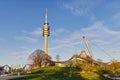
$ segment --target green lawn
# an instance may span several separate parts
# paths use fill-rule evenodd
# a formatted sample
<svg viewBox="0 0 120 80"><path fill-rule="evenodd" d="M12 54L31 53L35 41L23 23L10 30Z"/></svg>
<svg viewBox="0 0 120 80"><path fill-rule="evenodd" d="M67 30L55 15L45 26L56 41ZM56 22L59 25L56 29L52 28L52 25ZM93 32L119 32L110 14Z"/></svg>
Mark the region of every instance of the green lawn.
<svg viewBox="0 0 120 80"><path fill-rule="evenodd" d="M34 69L36 70L31 70L31 74L29 74L31 76L27 76L22 78L10 79L13 80L110 80L106 78L105 78L102 76L98 74L93 72L85 73L80 73L80 70L75 68L63 67L43 67L45 68ZM20 73L23 74L27 74L26 72L22 72L24 73Z"/></svg>

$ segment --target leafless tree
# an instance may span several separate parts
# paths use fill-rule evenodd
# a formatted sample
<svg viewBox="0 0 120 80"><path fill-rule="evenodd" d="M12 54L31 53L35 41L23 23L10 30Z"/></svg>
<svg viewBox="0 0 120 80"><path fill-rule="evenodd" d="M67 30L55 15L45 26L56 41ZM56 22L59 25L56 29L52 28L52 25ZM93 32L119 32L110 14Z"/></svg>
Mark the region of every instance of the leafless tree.
<svg viewBox="0 0 120 80"><path fill-rule="evenodd" d="M44 65L45 66L48 64L51 58L50 56L44 54L44 51L38 49L36 50L31 54L29 55L28 60L31 60L33 68L38 68Z"/></svg>
<svg viewBox="0 0 120 80"><path fill-rule="evenodd" d="M31 54L30 54L28 59L31 60L33 67L41 67L42 59L44 55L44 51L38 49L36 50Z"/></svg>

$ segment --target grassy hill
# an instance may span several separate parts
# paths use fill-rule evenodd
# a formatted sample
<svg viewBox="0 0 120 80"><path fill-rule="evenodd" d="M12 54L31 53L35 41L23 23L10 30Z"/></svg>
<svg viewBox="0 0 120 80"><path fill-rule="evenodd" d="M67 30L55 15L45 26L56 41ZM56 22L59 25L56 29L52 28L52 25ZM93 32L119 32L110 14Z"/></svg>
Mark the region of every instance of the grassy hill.
<svg viewBox="0 0 120 80"><path fill-rule="evenodd" d="M32 73L23 72L20 74L26 74L24 75L28 74L28 76L20 78L12 79L10 80L111 80L109 79L104 77L94 72L89 72L85 73L81 71L82 70L77 68L71 67L73 68L67 67L45 67L43 68L36 69L29 71Z"/></svg>

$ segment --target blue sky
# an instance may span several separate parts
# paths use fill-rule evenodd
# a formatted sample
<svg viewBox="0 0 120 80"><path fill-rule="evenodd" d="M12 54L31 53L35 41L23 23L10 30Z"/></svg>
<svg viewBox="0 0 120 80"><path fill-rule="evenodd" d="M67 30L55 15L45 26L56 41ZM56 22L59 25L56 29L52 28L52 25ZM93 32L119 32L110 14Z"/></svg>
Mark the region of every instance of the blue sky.
<svg viewBox="0 0 120 80"><path fill-rule="evenodd" d="M120 8L119 3L120 5L120 0L0 0L0 65L9 64L9 65L14 64L23 64L28 63L27 59L30 54L35 50L38 49L42 49L43 51L44 43L44 39L42 35L42 29L44 21L45 15L45 10L47 7L48 11L48 20L49 22L51 35L49 37L49 55L53 57L51 58L55 61L56 55L60 55L60 60L65 61L63 60L68 60L73 54L77 52L79 55L83 46L89 56L89 54L84 44L81 36L85 35L92 50L95 59L101 59L105 62L107 62L111 60L111 59L115 59L119 60L120 54Z"/></svg>

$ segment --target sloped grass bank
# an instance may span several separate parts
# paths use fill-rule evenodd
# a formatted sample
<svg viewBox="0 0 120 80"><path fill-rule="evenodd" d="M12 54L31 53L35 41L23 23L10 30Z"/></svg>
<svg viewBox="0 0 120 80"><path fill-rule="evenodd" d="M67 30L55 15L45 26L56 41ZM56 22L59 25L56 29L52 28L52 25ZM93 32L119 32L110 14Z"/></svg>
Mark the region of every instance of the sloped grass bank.
<svg viewBox="0 0 120 80"><path fill-rule="evenodd" d="M28 74L28 76L20 78L10 79L11 80L111 80L109 79L104 77L98 74L93 72L85 73L81 73L80 69L76 68L71 67L73 68L67 67L43 67L45 68L41 68L29 71L32 72ZM27 72L23 72L20 74L25 74L26 76Z"/></svg>

